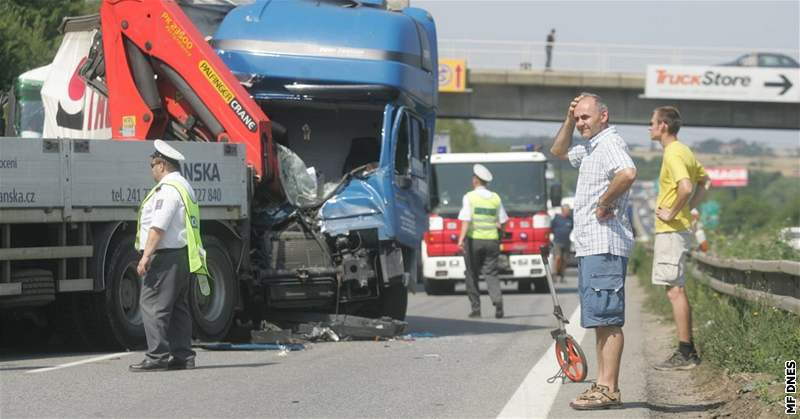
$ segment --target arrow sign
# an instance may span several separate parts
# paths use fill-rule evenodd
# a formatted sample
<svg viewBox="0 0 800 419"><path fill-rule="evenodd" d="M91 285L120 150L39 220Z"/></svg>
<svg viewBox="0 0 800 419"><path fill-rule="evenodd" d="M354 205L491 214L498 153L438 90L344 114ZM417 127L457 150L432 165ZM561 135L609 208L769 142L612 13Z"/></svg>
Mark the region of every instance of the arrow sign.
<svg viewBox="0 0 800 419"><path fill-rule="evenodd" d="M781 82L768 82L764 83L765 88L766 87L783 87L783 89L779 94L779 96L782 95L788 91L793 85L790 81L785 75L781 74L779 76L781 77L783 81Z"/></svg>
<svg viewBox="0 0 800 419"><path fill-rule="evenodd" d="M439 58L438 78L439 84L438 88L440 92L457 92L461 93L465 92L466 78L466 72L467 68L465 59Z"/></svg>

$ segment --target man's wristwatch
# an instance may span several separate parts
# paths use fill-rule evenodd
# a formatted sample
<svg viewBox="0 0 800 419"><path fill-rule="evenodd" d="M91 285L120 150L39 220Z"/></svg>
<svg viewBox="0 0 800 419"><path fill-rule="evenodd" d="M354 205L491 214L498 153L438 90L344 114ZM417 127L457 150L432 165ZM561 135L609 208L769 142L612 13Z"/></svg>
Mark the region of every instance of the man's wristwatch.
<svg viewBox="0 0 800 419"><path fill-rule="evenodd" d="M597 207L604 210L612 210L616 209L616 205L612 204L604 205L598 204L598 206Z"/></svg>

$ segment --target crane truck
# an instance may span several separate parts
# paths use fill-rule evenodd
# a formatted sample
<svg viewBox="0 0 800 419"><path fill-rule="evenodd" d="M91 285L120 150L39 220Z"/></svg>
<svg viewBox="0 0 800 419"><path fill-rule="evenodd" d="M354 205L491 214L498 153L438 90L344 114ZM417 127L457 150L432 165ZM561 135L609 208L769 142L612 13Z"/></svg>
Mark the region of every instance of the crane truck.
<svg viewBox="0 0 800 419"><path fill-rule="evenodd" d="M200 32L177 2L169 0L103 0L99 15L70 19L64 25L65 38L41 91L45 114L43 138L0 137L0 313L6 318L22 315L68 322L88 344L132 348L144 343L136 268L138 256L133 246L138 205L153 184L147 166L153 138L168 140L188 158L180 171L192 184L200 200L202 233L212 280L210 295L204 296L196 286L190 294L195 336L205 340L224 339L235 320L248 325L277 313L314 311L405 318L408 285L415 283L420 241L427 226L427 163L437 109L437 59L435 23L426 11L410 7L394 10L381 0L250 1L228 10L215 21L212 34Z"/></svg>

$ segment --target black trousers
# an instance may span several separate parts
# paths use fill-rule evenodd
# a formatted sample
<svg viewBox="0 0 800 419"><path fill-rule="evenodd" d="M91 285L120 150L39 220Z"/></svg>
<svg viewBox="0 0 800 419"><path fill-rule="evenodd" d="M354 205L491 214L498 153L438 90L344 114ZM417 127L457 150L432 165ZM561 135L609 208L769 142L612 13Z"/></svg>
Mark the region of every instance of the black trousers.
<svg viewBox="0 0 800 419"><path fill-rule="evenodd" d="M196 353L191 349L192 329L191 311L189 304L189 293L192 275L189 271L188 255L186 247L179 249L158 250L153 256L150 267L143 279L140 297L140 302L147 343L146 357L153 360L166 361L171 355L178 360L187 360L195 357Z"/></svg>
<svg viewBox="0 0 800 419"><path fill-rule="evenodd" d="M473 311L480 311L480 294L478 284L478 280L482 276L486 282L489 293L492 303L496 306L502 306L502 296L501 289L498 277L498 258L500 253L498 240L480 240L467 238L465 249L465 260L467 267L465 282L467 294Z"/></svg>

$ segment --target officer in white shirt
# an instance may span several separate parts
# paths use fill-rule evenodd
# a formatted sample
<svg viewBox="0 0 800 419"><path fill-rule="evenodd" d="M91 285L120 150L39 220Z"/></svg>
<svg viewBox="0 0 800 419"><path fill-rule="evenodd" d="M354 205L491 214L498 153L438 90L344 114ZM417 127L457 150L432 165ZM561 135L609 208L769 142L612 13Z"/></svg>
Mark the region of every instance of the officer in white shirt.
<svg viewBox="0 0 800 419"><path fill-rule="evenodd" d="M457 219L462 221L461 233L457 244L463 251L467 267L465 280L467 293L471 306L469 317L481 317L479 284L477 283L481 274L485 279L491 300L495 308L495 317L500 319L504 316L502 296L498 275L498 259L500 252L500 232L504 223L508 220L508 216L498 195L485 187L493 179L492 174L484 165L474 164L473 169L472 185L474 189L463 196L462 208Z"/></svg>
<svg viewBox="0 0 800 419"><path fill-rule="evenodd" d="M146 359L140 363L129 366L131 371L136 372L194 368L196 353L191 349L192 327L191 311L188 298L193 272L207 272L201 244L199 240L199 213L193 188L179 172L180 162L185 160L183 155L164 141L156 140L154 144L156 150L151 156L151 171L157 184L143 200L139 213L136 247L142 256L136 270L142 279L140 303L147 342ZM202 258L202 269L197 269L197 258Z"/></svg>

